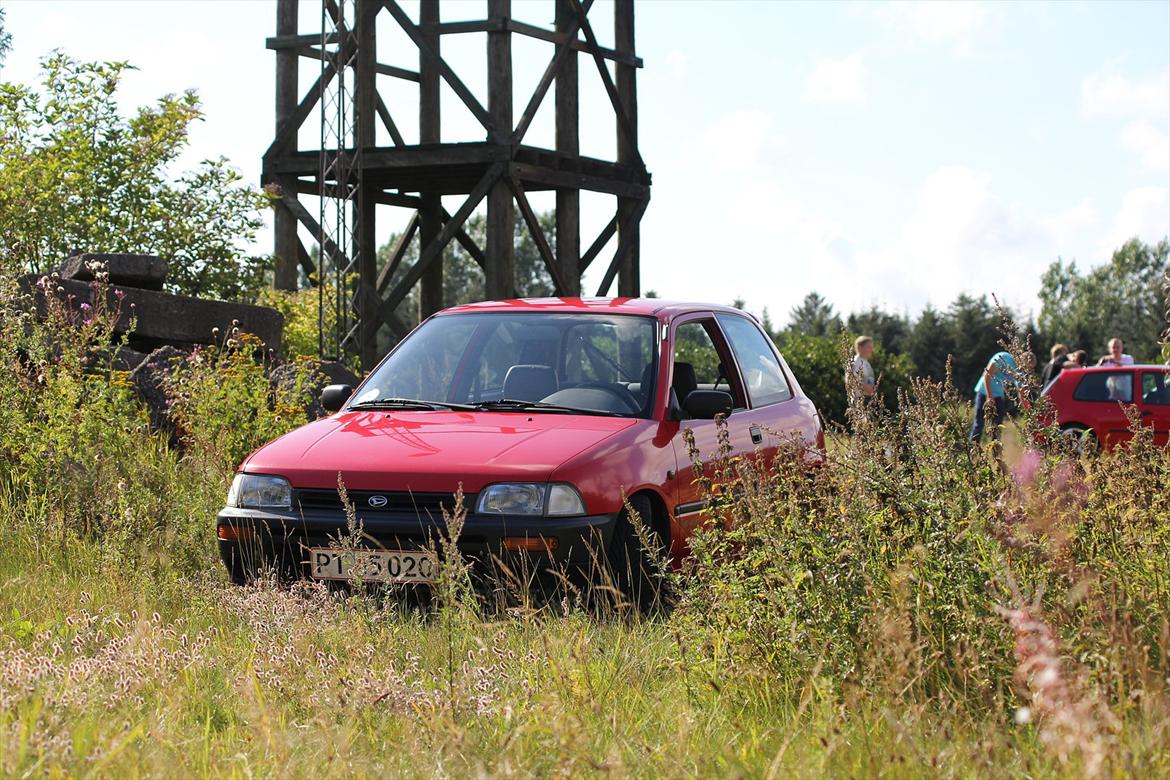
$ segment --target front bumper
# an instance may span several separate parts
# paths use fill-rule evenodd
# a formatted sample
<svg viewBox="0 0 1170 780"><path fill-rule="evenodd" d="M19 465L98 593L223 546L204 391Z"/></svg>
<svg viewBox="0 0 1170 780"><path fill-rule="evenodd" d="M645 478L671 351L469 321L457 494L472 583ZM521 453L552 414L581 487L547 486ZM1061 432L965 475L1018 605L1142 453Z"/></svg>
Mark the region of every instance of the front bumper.
<svg viewBox="0 0 1170 780"><path fill-rule="evenodd" d="M584 567L605 557L618 515L559 517L504 516L468 514L455 547L477 567L490 566L496 558L511 566L519 562L538 570L566 567ZM285 577L308 577L307 548L337 546L339 539L349 535L345 515L334 510L308 513L274 512L226 507L217 514L217 533L220 556L234 582L244 582L262 570L271 569ZM441 549L440 541L448 531L443 519L406 512L392 512L370 517L359 516L362 532L362 545L374 549L396 550ZM535 549L520 551L505 548L505 539L535 539Z"/></svg>

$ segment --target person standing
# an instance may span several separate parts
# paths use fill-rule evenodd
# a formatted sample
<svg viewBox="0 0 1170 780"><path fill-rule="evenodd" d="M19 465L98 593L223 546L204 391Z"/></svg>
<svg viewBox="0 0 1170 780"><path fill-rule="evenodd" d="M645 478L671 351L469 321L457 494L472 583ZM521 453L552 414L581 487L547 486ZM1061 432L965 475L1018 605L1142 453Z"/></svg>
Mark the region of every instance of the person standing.
<svg viewBox="0 0 1170 780"><path fill-rule="evenodd" d="M990 416L994 419L994 427L991 433L992 439L998 439L1000 427L1007 412L1007 387L1020 384L1021 370L1013 356L1007 351L1002 351L995 354L986 365L980 378L975 386L975 414L969 436L969 441L977 443L982 440L985 426L985 419L988 415L987 406L991 406ZM1026 410L1029 405L1027 398L1022 398L1022 407ZM1034 365L1034 357L1029 359L1030 353L1026 353L1025 359ZM1032 366L1027 364L1022 371L1029 371Z"/></svg>
<svg viewBox="0 0 1170 780"><path fill-rule="evenodd" d="M876 394L876 381L873 369L869 361L872 356L874 347L872 337L866 336L859 336L854 343L855 354L848 365L845 375L846 390L851 405L872 397Z"/></svg>
<svg viewBox="0 0 1170 780"><path fill-rule="evenodd" d="M1056 379L1069 361L1068 349L1063 343L1057 343L1051 349L1050 354L1051 360L1042 368L1040 387L1047 387L1052 381Z"/></svg>
<svg viewBox="0 0 1170 780"><path fill-rule="evenodd" d="M1097 364L1099 366L1114 366L1119 367L1123 366L1134 365L1134 360L1132 356L1124 353L1124 342L1119 338L1113 338L1108 343L1110 353L1100 358Z"/></svg>

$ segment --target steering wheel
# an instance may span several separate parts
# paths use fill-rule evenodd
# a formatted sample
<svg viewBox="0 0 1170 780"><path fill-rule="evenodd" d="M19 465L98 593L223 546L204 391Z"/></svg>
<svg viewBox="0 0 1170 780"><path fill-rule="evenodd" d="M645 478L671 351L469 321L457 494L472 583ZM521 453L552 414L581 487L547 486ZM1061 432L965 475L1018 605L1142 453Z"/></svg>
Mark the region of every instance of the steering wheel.
<svg viewBox="0 0 1170 780"><path fill-rule="evenodd" d="M585 382L562 389L570 390L573 389L591 389L600 390L608 393L620 400L626 406L629 413L636 413L641 410L642 404L637 398L629 389L619 385L597 382Z"/></svg>

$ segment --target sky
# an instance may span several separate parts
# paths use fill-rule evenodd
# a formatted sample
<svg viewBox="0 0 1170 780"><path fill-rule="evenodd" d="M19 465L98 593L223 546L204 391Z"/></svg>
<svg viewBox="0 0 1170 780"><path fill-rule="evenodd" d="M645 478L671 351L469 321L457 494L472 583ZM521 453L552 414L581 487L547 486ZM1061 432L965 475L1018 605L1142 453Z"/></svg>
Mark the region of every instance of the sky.
<svg viewBox="0 0 1170 780"><path fill-rule="evenodd" d="M726 303L738 298L782 324L808 291L819 291L843 314L876 305L915 316L925 305L944 307L960 293L994 294L1023 314L1036 313L1040 273L1059 257L1085 268L1107 261L1112 250L1132 236L1152 243L1170 234L1170 2L1053 2L810 3L725 0L638 0L636 22L640 148L654 181L642 232L642 288L670 298ZM14 47L0 70L0 81L35 82L40 58L54 48L84 60L127 60L140 69L125 79L122 97L125 111L187 88L198 90L206 113L178 167L190 168L203 158L226 156L249 181L259 183L261 155L273 138L274 56L263 44L275 31L274 0L106 0L0 0ZM593 61L580 59L582 153L612 158L616 128ZM444 55L486 105L486 73L483 35L445 36ZM553 52L550 44L513 36L517 116ZM385 78L378 86L409 143L417 123L417 86ZM483 140L475 121L448 89L443 96L443 141ZM379 61L412 68L409 43L384 12L378 26ZM583 247L612 215L613 198L589 195L583 198ZM513 16L541 26L552 25L550 0L514 0ZM484 18L486 2L459 0L442 4L443 21ZM524 142L552 146L552 92ZM612 2L597 0L591 15L601 45L612 45ZM380 241L405 224L409 212L386 207L378 213ZM302 0L301 32L319 32L320 4ZM315 77L314 62L301 60L302 91ZM271 252L271 233L265 229L250 252ZM317 131L312 117L302 133L303 148L311 148ZM584 279L590 293L600 282L599 262ZM532 196L536 209L553 207L551 194ZM417 20L417 3L402 3Z"/></svg>

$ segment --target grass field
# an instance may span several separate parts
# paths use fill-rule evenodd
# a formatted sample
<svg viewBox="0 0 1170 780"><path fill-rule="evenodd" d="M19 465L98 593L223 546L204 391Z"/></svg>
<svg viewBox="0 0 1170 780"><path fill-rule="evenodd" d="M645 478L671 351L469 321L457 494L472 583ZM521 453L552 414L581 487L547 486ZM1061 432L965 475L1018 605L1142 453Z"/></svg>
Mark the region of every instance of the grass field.
<svg viewBox="0 0 1170 780"><path fill-rule="evenodd" d="M967 406L948 388L920 382L895 411L853 419L854 435L834 437L827 466L809 473L786 451L769 471L699 452L716 466L709 494L735 524L700 535L686 569L663 580L678 602L672 612L645 618L568 593L535 603L517 591L505 609L451 586L429 600L377 592L334 593L310 584L230 586L215 557L212 521L241 453L303 421L298 389L275 395L245 349L208 350L174 376L173 434L153 433L122 376L101 368L104 320L32 323L12 298L0 306L0 770L3 776L194 777L408 776L851 777L1170 777L1170 455L1142 436L1124 451L1100 455L1075 454L1026 415L1003 450L966 447Z"/></svg>

